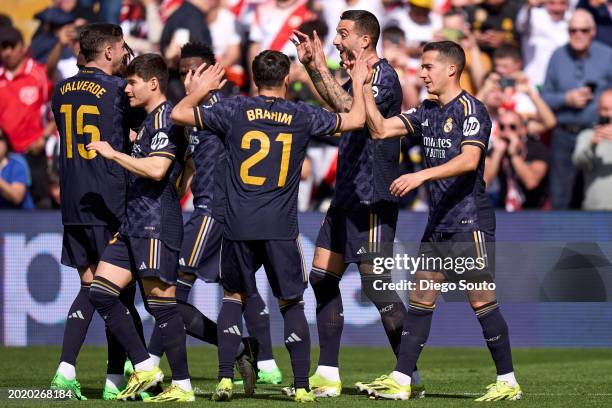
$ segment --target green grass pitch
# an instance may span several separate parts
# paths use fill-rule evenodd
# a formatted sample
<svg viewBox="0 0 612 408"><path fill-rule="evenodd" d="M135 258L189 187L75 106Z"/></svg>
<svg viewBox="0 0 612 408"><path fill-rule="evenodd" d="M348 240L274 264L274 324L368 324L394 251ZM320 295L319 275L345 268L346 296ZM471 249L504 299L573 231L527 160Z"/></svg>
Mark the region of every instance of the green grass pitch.
<svg viewBox="0 0 612 408"><path fill-rule="evenodd" d="M409 405L415 407L439 407L478 406L471 400L482 393L485 386L495 379L495 371L487 350L474 348L426 348L419 363L427 394L426 399L406 401L374 401L356 393L352 386L355 381L371 379L393 369L394 357L387 349L344 347L341 351L341 371L344 389L341 398L319 400L318 406L348 407L364 407ZM612 349L515 349L514 354L516 374L524 392L523 401L495 403L503 405L514 404L518 407L599 407L612 406ZM105 402L100 399L104 379L106 352L102 347L84 347L78 361L77 374L88 401L19 401L6 399L8 388L47 388L54 373L60 352L59 347L4 348L0 350L0 399L0 407L51 406L64 407L102 407L127 403L121 402ZM193 384L207 392L207 397L198 397L193 406L210 406L216 404L209 401L210 394L216 383L216 349L209 347L189 347L189 361ZM234 401L225 405L239 407L265 407L286 406L295 402L280 394L280 386L258 386L255 398L245 399L241 393L241 386L237 385ZM288 355L284 348L277 348L274 352L288 383L291 381ZM313 350L312 361L316 363L318 350ZM164 359L163 370L169 376L170 372ZM129 402L132 407L142 402Z"/></svg>

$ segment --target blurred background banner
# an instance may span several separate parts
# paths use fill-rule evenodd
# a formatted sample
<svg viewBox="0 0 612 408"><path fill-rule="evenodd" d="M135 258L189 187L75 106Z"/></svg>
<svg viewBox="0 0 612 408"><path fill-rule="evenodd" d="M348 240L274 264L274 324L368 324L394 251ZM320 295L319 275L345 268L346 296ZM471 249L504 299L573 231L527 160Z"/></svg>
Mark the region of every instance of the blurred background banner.
<svg viewBox="0 0 612 408"><path fill-rule="evenodd" d="M500 287L502 306L512 334L514 347L608 347L612 342L612 283L610 263L612 256L612 213L580 212L530 212L512 213L498 212L497 217L497 238L498 246L496 279ZM0 215L0 336L2 345L19 346L60 343L67 311L79 287L79 281L75 270L60 265L62 242L62 227L59 212L47 211L25 212L4 210ZM379 321L379 312L368 302L362 302L359 273L352 266L341 282L346 322L342 340L345 345L386 346L387 340ZM479 346L483 343L480 328L469 305L463 302L442 302L438 303L429 344L436 346ZM398 222L397 243L408 249L419 242L426 222L426 214L402 211ZM215 321L222 296L218 285L197 282L192 293L194 304ZM311 263L316 239L323 213L301 213L300 221L303 246L308 270ZM264 274L258 273L258 285L261 295L270 307L271 328L274 344L282 344L282 321ZM314 295L309 288L305 295L306 315L309 320L313 341L317 342ZM95 317L88 335L88 343L105 344L102 319ZM150 333L152 321L139 299L139 310L144 320L146 333ZM525 296L504 295L510 285L516 293L523 287ZM526 276L538 277L534 280L519 280ZM540 287L532 287L534 281Z"/></svg>

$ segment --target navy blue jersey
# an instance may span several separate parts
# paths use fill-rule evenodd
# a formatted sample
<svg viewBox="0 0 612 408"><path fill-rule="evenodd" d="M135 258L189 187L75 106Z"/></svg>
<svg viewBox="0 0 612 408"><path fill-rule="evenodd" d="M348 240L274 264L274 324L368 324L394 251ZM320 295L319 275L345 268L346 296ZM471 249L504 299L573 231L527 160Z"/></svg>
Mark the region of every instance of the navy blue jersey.
<svg viewBox="0 0 612 408"><path fill-rule="evenodd" d="M209 213L214 213L216 217L222 218L223 188L226 155L225 148L221 140L209 131L205 130L199 130L195 127L190 129L189 134L189 144L187 152L187 158L192 157L195 168L195 172L191 184L191 189L193 196L194 207ZM220 94L215 94L207 101L206 106L210 106L218 101Z"/></svg>
<svg viewBox="0 0 612 408"><path fill-rule="evenodd" d="M251 240L294 239L298 236L297 209L297 196L301 170L309 139L313 136L335 133L341 126L341 116L300 102L296 103L271 97L260 96L256 97L239 97L221 100L210 107L195 107L194 112L198 128L207 129L223 138L228 156L225 189L226 197L224 237L234 240Z"/></svg>
<svg viewBox="0 0 612 408"><path fill-rule="evenodd" d="M399 115L409 132L421 135L425 164L427 168L442 165L460 154L463 145L473 145L482 148L481 160L476 171L454 177L429 182L430 209L427 232L459 232L479 230L494 235L495 227L495 217L492 205L485 191L485 184L483 179L485 158L491 129L491 120L485 106L474 97L463 91L460 95L443 107L436 101L425 100L418 108Z"/></svg>
<svg viewBox="0 0 612 408"><path fill-rule="evenodd" d="M397 202L396 198L389 193L389 188L394 179L399 177L400 143L397 139L381 140L376 141L371 138L368 127L366 125L363 129L342 133L339 146L339 152L335 192L332 204L336 207L353 210L365 205L371 205L379 201ZM374 66L375 71L372 88L377 106L382 115L386 118L401 114L402 94L401 84L394 69L385 59L381 59ZM342 87L352 95L352 82L351 79Z"/></svg>
<svg viewBox="0 0 612 408"><path fill-rule="evenodd" d="M125 213L126 181L126 171L113 161L106 160L95 151L89 151L84 147L92 141L107 141L116 151L127 152L129 144L129 128L126 114L129 109L129 103L124 91L127 82L119 77L108 75L99 69L87 67L80 70L78 74L61 82L56 86L52 101L52 109L60 136L60 153L59 160L62 220L65 225L119 225Z"/></svg>
<svg viewBox="0 0 612 408"><path fill-rule="evenodd" d="M132 157L139 158L158 156L170 159L172 163L164 178L160 181L142 177L129 173L129 178L127 200L127 214L120 228L121 234L129 236L159 239L172 249L180 249L183 235L181 210L176 186L181 182L180 178L184 167L184 160L187 144L183 128L173 124L170 117L172 106L167 100L149 113L139 130L132 149Z"/></svg>

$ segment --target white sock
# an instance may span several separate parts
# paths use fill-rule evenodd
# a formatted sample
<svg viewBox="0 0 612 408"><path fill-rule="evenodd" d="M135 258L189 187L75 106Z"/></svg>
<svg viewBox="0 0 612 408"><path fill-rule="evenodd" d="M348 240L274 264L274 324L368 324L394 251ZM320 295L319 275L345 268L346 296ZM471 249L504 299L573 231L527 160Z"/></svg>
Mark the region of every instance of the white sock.
<svg viewBox="0 0 612 408"><path fill-rule="evenodd" d="M161 356L157 356L152 354L149 354L150 358L153 362L153 364L157 367L159 367L161 359Z"/></svg>
<svg viewBox="0 0 612 408"><path fill-rule="evenodd" d="M172 385L175 385L185 391L190 392L192 391L192 386L189 378L184 380L172 380Z"/></svg>
<svg viewBox="0 0 612 408"><path fill-rule="evenodd" d="M514 373L515 372L511 372L506 374L500 375L497 376L497 381L506 381L509 385L514 387L515 385L516 387L517 383Z"/></svg>
<svg viewBox="0 0 612 408"><path fill-rule="evenodd" d="M411 384L411 377L407 375L397 371L393 371L390 376L393 379L401 386L406 386Z"/></svg>
<svg viewBox="0 0 612 408"><path fill-rule="evenodd" d="M318 374L330 381L340 381L339 373L339 369L338 367L326 366L318 366L316 372L316 374Z"/></svg>
<svg viewBox="0 0 612 408"><path fill-rule="evenodd" d="M127 383L123 374L107 374L106 381L106 386L111 386L120 389Z"/></svg>
<svg viewBox="0 0 612 408"><path fill-rule="evenodd" d="M148 359L144 361L134 365L134 369L138 371L149 371L155 368L156 367L151 357L148 358Z"/></svg>
<svg viewBox="0 0 612 408"><path fill-rule="evenodd" d="M274 359L268 359L270 360L266 360L258 361L257 364L258 369L267 372L271 371L278 368L276 363Z"/></svg>
<svg viewBox="0 0 612 408"><path fill-rule="evenodd" d="M76 377L76 371L75 366L72 365L62 361L59 366L57 370L57 372L61 373L67 380L74 380Z"/></svg>
<svg viewBox="0 0 612 408"><path fill-rule="evenodd" d="M420 376L418 371L414 371L411 377L411 384L416 385L420 385L421 381Z"/></svg>

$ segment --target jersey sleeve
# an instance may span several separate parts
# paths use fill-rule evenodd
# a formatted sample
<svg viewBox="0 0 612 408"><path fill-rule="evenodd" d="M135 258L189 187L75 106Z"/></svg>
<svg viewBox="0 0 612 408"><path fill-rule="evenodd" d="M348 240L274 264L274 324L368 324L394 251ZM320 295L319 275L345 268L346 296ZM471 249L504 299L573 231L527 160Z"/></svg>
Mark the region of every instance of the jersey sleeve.
<svg viewBox="0 0 612 408"><path fill-rule="evenodd" d="M152 137L151 137L149 157L165 157L174 161L178 153L179 145L175 135L177 134L175 125L171 122L169 109L158 113L156 116L154 125L155 129Z"/></svg>
<svg viewBox="0 0 612 408"><path fill-rule="evenodd" d="M222 137L229 131L230 126L235 110L235 103L228 99L225 99L215 103L211 106L201 105L194 107L194 115L197 130L207 130Z"/></svg>
<svg viewBox="0 0 612 408"><path fill-rule="evenodd" d="M462 98L461 102L464 108L464 112L462 126L462 131L461 146L466 145L471 145L479 147L486 153L488 146L489 139L491 131L491 121L488 113L483 104L475 104L474 101L469 98Z"/></svg>
<svg viewBox="0 0 612 408"><path fill-rule="evenodd" d="M310 127L309 132L312 137L318 137L335 134L339 131L342 123L341 116L337 113L330 112L324 109L306 104L302 104L303 109L306 111L308 123Z"/></svg>
<svg viewBox="0 0 612 408"><path fill-rule="evenodd" d="M411 109L396 116L398 118L402 121L407 131L407 135L420 135L422 130L421 129L422 118L424 109L422 104L419 107Z"/></svg>

